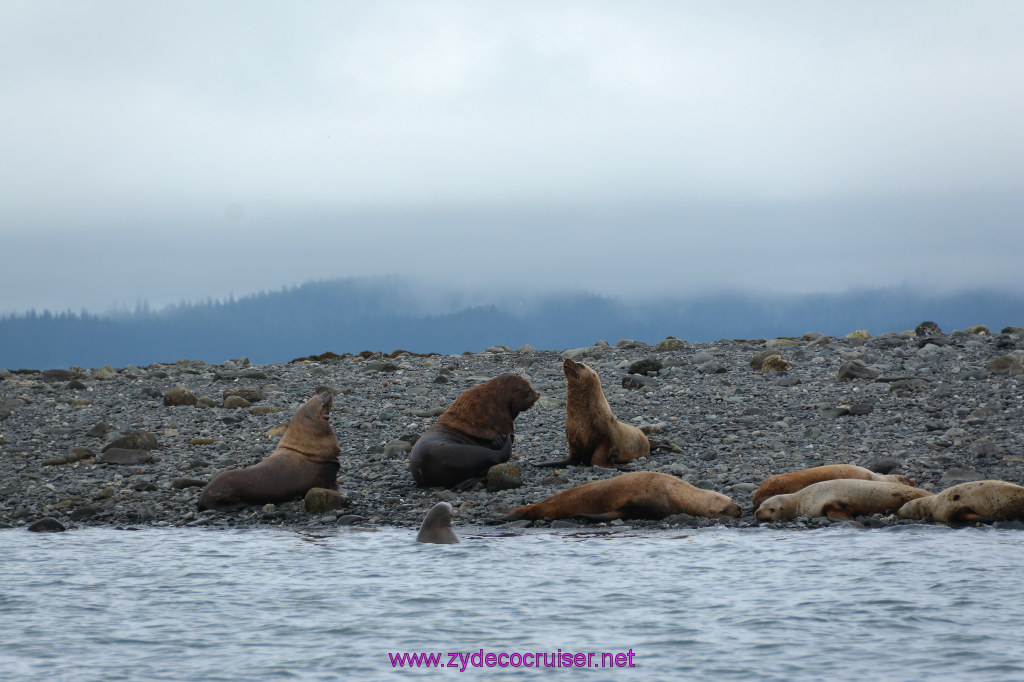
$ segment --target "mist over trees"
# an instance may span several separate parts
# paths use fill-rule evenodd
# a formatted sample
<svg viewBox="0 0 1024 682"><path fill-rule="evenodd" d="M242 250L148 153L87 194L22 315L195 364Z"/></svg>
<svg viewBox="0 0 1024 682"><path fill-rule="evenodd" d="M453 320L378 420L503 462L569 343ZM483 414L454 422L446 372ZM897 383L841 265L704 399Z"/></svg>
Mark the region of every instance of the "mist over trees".
<svg viewBox="0 0 1024 682"><path fill-rule="evenodd" d="M691 298L664 298L628 301L594 294L554 294L461 307L421 304L410 283L391 279L345 279L324 281L222 301L184 303L156 311L141 303L134 311L111 314L31 312L0 317L0 369L144 365L186 358L214 363L244 356L257 363L276 363L323 352L407 351L452 354L480 351L491 345L520 346L526 343L541 349L562 349L627 338L654 344L669 335L697 343L723 338L744 339L798 336L811 330L839 337L859 328L874 334L912 329L923 320L934 320L945 332L984 323L997 333L1003 326L1024 324L1024 297L985 290L930 297L904 288L787 296L725 293Z"/></svg>

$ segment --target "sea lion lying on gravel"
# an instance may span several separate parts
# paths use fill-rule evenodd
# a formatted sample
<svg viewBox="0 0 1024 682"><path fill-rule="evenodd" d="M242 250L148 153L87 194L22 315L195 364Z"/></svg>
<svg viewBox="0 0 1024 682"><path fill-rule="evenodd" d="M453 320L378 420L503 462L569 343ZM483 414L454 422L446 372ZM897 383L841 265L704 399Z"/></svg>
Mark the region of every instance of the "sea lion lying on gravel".
<svg viewBox="0 0 1024 682"><path fill-rule="evenodd" d="M927 520L933 520L946 523L987 522L998 520L1024 520L1024 487L1001 480L983 480L963 483L946 489L930 497L922 498L908 502L899 509L898 514L901 518Z"/></svg>
<svg viewBox="0 0 1024 682"><path fill-rule="evenodd" d="M417 542L425 543L448 544L459 543L459 540L451 528L451 524L453 509L449 502L438 502L427 513L416 538Z"/></svg>
<svg viewBox="0 0 1024 682"><path fill-rule="evenodd" d="M863 467L849 464L833 464L774 475L764 480L753 496L753 507L755 511L765 499L775 495L792 493L814 483L837 479L856 479L899 483L908 486L915 486L915 481L905 476L893 474L889 475L878 474Z"/></svg>
<svg viewBox="0 0 1024 682"><path fill-rule="evenodd" d="M608 520L633 518L658 520L677 513L709 517L739 517L742 509L728 497L713 491L695 487L678 478L664 473L642 471L622 474L608 479L584 484L558 493L538 503L513 509L509 515L512 520L525 519L535 520L544 518L559 519L574 516L580 516L594 520Z"/></svg>
<svg viewBox="0 0 1024 682"><path fill-rule="evenodd" d="M317 394L296 411L287 429L272 454L256 464L245 468L221 472L206 485L197 503L200 510L247 504L275 503L303 496L312 488L336 489L340 449L336 435L328 419L333 400L331 393L326 392Z"/></svg>
<svg viewBox="0 0 1024 682"><path fill-rule="evenodd" d="M775 495L764 500L756 510L755 517L758 521L776 521L791 520L800 516L842 518L895 511L910 500L933 495L929 491L893 482L853 479L836 479L814 483L793 493Z"/></svg>
<svg viewBox="0 0 1024 682"><path fill-rule="evenodd" d="M513 434L513 421L521 412L530 408L539 398L527 380L515 374L504 374L464 391L439 418L436 424L425 432L415 443L410 453L410 470L417 485L423 487L468 485L482 479L491 466L508 460L512 454Z"/></svg>
<svg viewBox="0 0 1024 682"><path fill-rule="evenodd" d="M565 431L570 453L565 460L537 464L537 466L560 466L575 465L598 466L610 468L630 460L648 455L651 449L651 443L641 429L616 419L603 392L597 372L585 364L566 359L563 364L563 371L568 382L567 390Z"/></svg>

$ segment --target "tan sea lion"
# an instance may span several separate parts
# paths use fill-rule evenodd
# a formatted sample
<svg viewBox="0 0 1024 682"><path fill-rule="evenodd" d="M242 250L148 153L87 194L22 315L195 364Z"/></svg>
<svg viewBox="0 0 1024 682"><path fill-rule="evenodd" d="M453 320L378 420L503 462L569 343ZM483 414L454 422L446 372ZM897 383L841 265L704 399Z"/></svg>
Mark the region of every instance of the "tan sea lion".
<svg viewBox="0 0 1024 682"><path fill-rule="evenodd" d="M317 394L296 411L287 429L272 454L256 464L245 468L221 472L207 484L200 495L198 506L200 510L244 504L276 503L305 495L308 490L315 487L333 489L337 487L338 456L340 449L336 435L328 419L333 400L331 393L326 392Z"/></svg>
<svg viewBox="0 0 1024 682"><path fill-rule="evenodd" d="M855 479L834 479L811 484L793 493L775 495L764 500L756 510L755 517L758 521L770 521L791 520L801 516L842 518L894 511L910 500L932 495L929 491L893 482Z"/></svg>
<svg viewBox="0 0 1024 682"><path fill-rule="evenodd" d="M462 393L439 418L436 424L426 431L415 443L410 453L410 470L417 485L424 487L465 485L483 478L491 466L508 460L512 454L513 434L513 421L521 412L530 408L540 398L526 379L514 374L503 374Z"/></svg>
<svg viewBox="0 0 1024 682"><path fill-rule="evenodd" d="M427 513L416 538L417 542L427 543L448 544L459 543L459 540L451 528L451 522L453 509L449 502L438 502Z"/></svg>
<svg viewBox="0 0 1024 682"><path fill-rule="evenodd" d="M563 364L563 371L568 382L566 406L566 436L569 448L569 456L563 461L540 463L536 466L560 466L575 465L598 466L609 468L636 458L647 456L651 449L651 443L641 429L616 419L603 392L598 373L585 364L566 359Z"/></svg>
<svg viewBox="0 0 1024 682"><path fill-rule="evenodd" d="M676 477L663 473L642 471L622 474L608 479L584 484L558 493L540 502L514 509L508 515L513 519L558 519L574 516L582 516L597 520L611 520L619 518L657 519L679 513L709 517L740 516L742 509L728 497L713 491L695 487Z"/></svg>
<svg viewBox="0 0 1024 682"><path fill-rule="evenodd" d="M792 493L814 483L837 479L856 479L899 483L913 487L916 481L905 476L895 474L885 475L875 473L863 467L849 464L832 464L774 475L764 480L753 496L753 507L755 511L765 499L775 495Z"/></svg>
<svg viewBox="0 0 1024 682"><path fill-rule="evenodd" d="M950 487L931 497L922 498L908 502L899 509L898 514L901 518L931 520L948 523L987 522L998 520L1024 520L1024 487L1001 480L982 480L963 483Z"/></svg>

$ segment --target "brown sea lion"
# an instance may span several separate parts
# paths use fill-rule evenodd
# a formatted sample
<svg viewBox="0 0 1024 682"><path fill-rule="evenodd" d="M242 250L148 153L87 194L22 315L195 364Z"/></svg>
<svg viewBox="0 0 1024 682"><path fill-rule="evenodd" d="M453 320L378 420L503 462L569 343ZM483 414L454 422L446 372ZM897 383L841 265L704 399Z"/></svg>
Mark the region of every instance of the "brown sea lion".
<svg viewBox="0 0 1024 682"><path fill-rule="evenodd" d="M958 484L929 497L909 501L899 509L898 514L901 518L939 521L947 523L988 522L999 520L1024 520L1024 487L1001 480L981 480Z"/></svg>
<svg viewBox="0 0 1024 682"><path fill-rule="evenodd" d="M504 374L464 391L439 418L436 424L429 429L417 440L410 453L410 468L416 484L422 487L449 487L481 480L491 466L508 460L512 454L513 434L513 421L521 412L530 408L540 398L526 379L514 374Z"/></svg>
<svg viewBox="0 0 1024 682"><path fill-rule="evenodd" d="M645 433L640 429L616 419L603 392L598 373L585 364L566 359L563 364L563 371L568 381L566 407L566 436L569 448L569 455L565 460L537 464L537 466L557 466L580 465L610 468L630 460L648 455L652 446Z"/></svg>
<svg viewBox="0 0 1024 682"><path fill-rule="evenodd" d="M801 516L842 518L894 511L910 500L932 495L929 491L893 482L856 479L834 479L811 484L793 493L775 495L764 500L756 510L755 517L758 521L770 521L791 520Z"/></svg>
<svg viewBox="0 0 1024 682"><path fill-rule="evenodd" d="M427 543L448 544L459 543L459 540L451 528L451 522L453 509L449 502L438 502L427 513L416 538L416 542Z"/></svg>
<svg viewBox="0 0 1024 682"><path fill-rule="evenodd" d="M793 493L811 484L827 480L844 479L856 479L900 483L909 486L915 486L915 481L905 476L893 474L889 475L878 474L863 467L849 464L832 464L774 475L764 480L753 496L753 507L755 511L765 499L775 495Z"/></svg>
<svg viewBox="0 0 1024 682"><path fill-rule="evenodd" d="M287 429L272 454L256 464L245 468L221 472L206 485L200 496L198 504L200 510L244 504L276 503L305 495L308 490L315 487L335 489L340 449L336 435L328 420L333 400L331 393L326 392L317 394L296 411Z"/></svg>
<svg viewBox="0 0 1024 682"><path fill-rule="evenodd" d="M513 519L558 519L574 516L581 516L597 520L611 520L619 518L657 519L679 513L709 517L740 516L742 509L728 497L713 491L695 487L678 478L664 473L642 471L622 474L608 479L584 484L558 493L540 502L514 509L508 515Z"/></svg>

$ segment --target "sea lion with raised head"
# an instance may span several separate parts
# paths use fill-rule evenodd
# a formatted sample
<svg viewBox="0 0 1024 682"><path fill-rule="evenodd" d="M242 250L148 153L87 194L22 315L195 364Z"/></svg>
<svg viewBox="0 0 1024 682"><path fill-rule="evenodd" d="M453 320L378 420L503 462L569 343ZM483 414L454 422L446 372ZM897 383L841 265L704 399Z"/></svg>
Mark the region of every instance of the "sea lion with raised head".
<svg viewBox="0 0 1024 682"><path fill-rule="evenodd" d="M536 466L556 466L579 465L613 468L617 465L649 454L652 444L641 429L616 419L603 392L598 373L585 364L566 359L563 363L563 372L567 380L566 419L565 431L570 453L565 460L537 464Z"/></svg>
<svg viewBox="0 0 1024 682"><path fill-rule="evenodd" d="M933 495L929 491L893 482L856 479L834 479L811 484L793 493L774 495L764 500L755 511L755 518L759 521L777 521L792 520L800 516L842 518L895 511L912 499Z"/></svg>
<svg viewBox="0 0 1024 682"><path fill-rule="evenodd" d="M416 538L417 542L427 543L448 544L458 543L460 541L451 528L451 522L453 510L451 504L447 502L438 502L427 513Z"/></svg>
<svg viewBox="0 0 1024 682"><path fill-rule="evenodd" d="M998 480L981 480L967 482L952 486L932 496L909 501L899 509L898 514L901 518L939 521L949 523L991 522L998 520L1024 520L1024 487L1009 482Z"/></svg>
<svg viewBox="0 0 1024 682"><path fill-rule="evenodd" d="M329 421L333 398L328 391L316 395L296 411L288 427L271 455L249 467L221 472L206 485L197 503L200 510L249 504L276 503L303 496L312 488L336 489L340 449L336 435Z"/></svg>
<svg viewBox="0 0 1024 682"><path fill-rule="evenodd" d="M774 475L764 480L753 496L753 508L756 510L764 500L775 495L793 493L809 485L827 480L844 479L856 479L900 483L909 486L915 486L915 481L905 476L895 474L885 475L876 473L863 467L849 464L831 464Z"/></svg>
<svg viewBox="0 0 1024 682"><path fill-rule="evenodd" d="M512 453L514 419L522 412L530 408L539 398L526 379L514 374L504 374L464 391L439 418L437 422L416 441L410 453L410 470L417 485L421 487L451 487L481 480L491 466L508 460Z"/></svg>
<svg viewBox="0 0 1024 682"><path fill-rule="evenodd" d="M560 519L579 515L593 520L636 519L661 519L679 513L709 517L739 517L742 509L728 497L714 491L698 488L674 476L657 472L642 471L621 474L608 479L587 483L558 493L540 502L514 509L509 513L510 519Z"/></svg>

